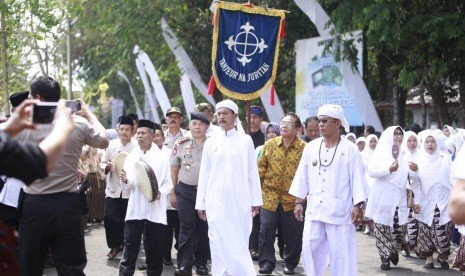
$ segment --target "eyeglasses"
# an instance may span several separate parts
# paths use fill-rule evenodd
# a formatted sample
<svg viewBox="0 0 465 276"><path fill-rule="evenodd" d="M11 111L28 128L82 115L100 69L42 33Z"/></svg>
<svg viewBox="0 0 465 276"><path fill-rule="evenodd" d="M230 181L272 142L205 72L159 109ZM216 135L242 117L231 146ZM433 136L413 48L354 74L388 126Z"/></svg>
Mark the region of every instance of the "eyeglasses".
<svg viewBox="0 0 465 276"><path fill-rule="evenodd" d="M394 136L404 136L403 132L394 132Z"/></svg>
<svg viewBox="0 0 465 276"><path fill-rule="evenodd" d="M332 121L334 122L337 120L329 119L318 119L317 123L318 122L320 124L327 124L327 123Z"/></svg>
<svg viewBox="0 0 465 276"><path fill-rule="evenodd" d="M285 121L281 121L280 124L280 126L284 126L289 127L296 125L294 123Z"/></svg>

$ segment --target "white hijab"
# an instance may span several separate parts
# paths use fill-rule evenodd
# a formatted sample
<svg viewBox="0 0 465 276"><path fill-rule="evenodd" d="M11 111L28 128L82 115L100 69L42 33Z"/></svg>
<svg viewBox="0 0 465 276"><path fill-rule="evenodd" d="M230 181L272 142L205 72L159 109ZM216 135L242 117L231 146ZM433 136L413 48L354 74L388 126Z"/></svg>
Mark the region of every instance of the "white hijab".
<svg viewBox="0 0 465 276"><path fill-rule="evenodd" d="M443 159L448 157L442 155L438 144L436 149L432 154L428 153L425 149L425 142L427 137L432 137L438 143L437 135L433 132L425 136L420 150L415 162L418 166L418 175L422 181L421 186L424 193L427 194L429 190L433 185L437 183L445 186L446 188L450 189L452 188L452 184L450 180L450 169L451 162Z"/></svg>
<svg viewBox="0 0 465 276"><path fill-rule="evenodd" d="M402 153L406 156L407 161L411 162L414 161L419 152L420 147L421 143L419 140L418 136L415 132L411 131L407 131L406 133L405 131L404 137L403 144L402 142L401 149ZM417 146L413 151L408 148L408 139L412 136L414 136L417 141Z"/></svg>
<svg viewBox="0 0 465 276"><path fill-rule="evenodd" d="M370 163L368 169L370 171L383 171L388 170L391 165L395 162L395 160L392 154L392 148L394 144L393 140L395 130L399 128L403 131L400 126L391 126L386 129L382 134L379 140L376 148L370 160ZM404 155L400 154L397 160L399 165L398 170L384 177L384 179L397 186L402 189L405 188L408 174L408 165Z"/></svg>
<svg viewBox="0 0 465 276"><path fill-rule="evenodd" d="M362 158L364 163L367 166L375 150L372 150L370 147L370 143L373 138L378 142L378 137L374 134L369 134L365 139L365 147L361 154L362 154Z"/></svg>

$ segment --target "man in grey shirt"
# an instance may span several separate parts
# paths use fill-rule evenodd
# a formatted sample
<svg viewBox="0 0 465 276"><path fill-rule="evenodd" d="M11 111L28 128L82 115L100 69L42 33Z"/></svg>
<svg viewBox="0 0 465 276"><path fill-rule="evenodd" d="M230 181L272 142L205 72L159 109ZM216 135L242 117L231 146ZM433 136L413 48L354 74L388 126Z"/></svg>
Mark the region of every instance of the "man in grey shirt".
<svg viewBox="0 0 465 276"><path fill-rule="evenodd" d="M57 166L50 172L48 177L37 181L24 188L25 196L22 205L19 230L20 234L19 249L19 255L21 270L21 275L42 275L44 262L48 248L50 245L58 275L84 275L83 271L87 262L85 249L81 203L77 188L77 167L82 148L85 144L97 148L106 148L109 142L104 128L93 113L92 114L87 105L82 104L82 109L73 115L74 128ZM53 78L41 76L33 80L30 85L30 98L48 102L58 102L61 92L60 85ZM38 129L23 133L19 139L31 143L40 143L50 130L51 125L41 125Z"/></svg>

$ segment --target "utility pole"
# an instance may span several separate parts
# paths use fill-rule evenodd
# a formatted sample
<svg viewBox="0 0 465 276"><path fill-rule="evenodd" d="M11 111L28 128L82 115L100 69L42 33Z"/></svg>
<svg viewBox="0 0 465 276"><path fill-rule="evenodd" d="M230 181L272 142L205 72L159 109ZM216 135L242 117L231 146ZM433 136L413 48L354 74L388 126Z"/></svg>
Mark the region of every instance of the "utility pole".
<svg viewBox="0 0 465 276"><path fill-rule="evenodd" d="M72 96L72 73L71 54L71 19L69 18L67 18L67 24L68 28L67 33L67 57L68 77L68 88L67 99L70 100L71 100Z"/></svg>

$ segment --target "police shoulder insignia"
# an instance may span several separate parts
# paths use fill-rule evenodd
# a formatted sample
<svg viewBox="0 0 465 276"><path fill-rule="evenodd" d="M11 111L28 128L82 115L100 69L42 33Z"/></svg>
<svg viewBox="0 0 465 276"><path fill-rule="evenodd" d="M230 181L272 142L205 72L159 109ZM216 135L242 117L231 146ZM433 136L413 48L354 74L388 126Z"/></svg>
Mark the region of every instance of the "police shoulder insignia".
<svg viewBox="0 0 465 276"><path fill-rule="evenodd" d="M183 136L185 137L181 137L178 141L179 144L182 144L191 140L189 136Z"/></svg>

